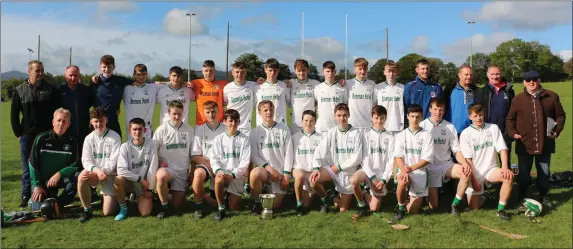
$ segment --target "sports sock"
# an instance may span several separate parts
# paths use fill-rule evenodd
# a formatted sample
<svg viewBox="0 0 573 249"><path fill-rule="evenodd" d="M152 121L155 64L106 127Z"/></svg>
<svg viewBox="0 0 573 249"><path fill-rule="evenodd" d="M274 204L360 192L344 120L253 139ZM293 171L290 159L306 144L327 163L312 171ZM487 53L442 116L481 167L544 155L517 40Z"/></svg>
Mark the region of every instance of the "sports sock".
<svg viewBox="0 0 573 249"><path fill-rule="evenodd" d="M202 206L202 202L198 202L200 203L195 203L196 208L197 207L201 207Z"/></svg>
<svg viewBox="0 0 573 249"><path fill-rule="evenodd" d="M399 210L405 210L406 209L405 204L402 204L398 203L398 206Z"/></svg>
<svg viewBox="0 0 573 249"><path fill-rule="evenodd" d="M127 206L126 203L122 203L120 204L119 205L120 209L123 210L127 210Z"/></svg>
<svg viewBox="0 0 573 249"><path fill-rule="evenodd" d="M297 201L297 208L302 206L303 205L302 201L298 200Z"/></svg>
<svg viewBox="0 0 573 249"><path fill-rule="evenodd" d="M163 209L165 210L169 208L169 202L165 202L167 203L161 203Z"/></svg>
<svg viewBox="0 0 573 249"><path fill-rule="evenodd" d="M456 195L453 201L452 205L454 206L458 206L461 201L463 198L464 197L458 197L460 196Z"/></svg>
<svg viewBox="0 0 573 249"><path fill-rule="evenodd" d="M320 198L320 200L322 204L326 204L327 202L326 197L322 197L324 198Z"/></svg>
<svg viewBox="0 0 573 249"><path fill-rule="evenodd" d="M84 207L84 212L91 212L92 210L92 208L90 207Z"/></svg>
<svg viewBox="0 0 573 249"><path fill-rule="evenodd" d="M507 202L499 201L498 207L498 211L500 211L504 210L506 203Z"/></svg>
<svg viewBox="0 0 573 249"><path fill-rule="evenodd" d="M362 208L363 206L364 208L366 204L365 204L364 200L360 201L361 200L356 201L358 202L358 206Z"/></svg>
<svg viewBox="0 0 573 249"><path fill-rule="evenodd" d="M254 202L256 203L260 203L261 202L260 197L261 196L258 196L254 198Z"/></svg>
<svg viewBox="0 0 573 249"><path fill-rule="evenodd" d="M218 207L219 212L220 211L225 210L225 205L223 204L219 204Z"/></svg>

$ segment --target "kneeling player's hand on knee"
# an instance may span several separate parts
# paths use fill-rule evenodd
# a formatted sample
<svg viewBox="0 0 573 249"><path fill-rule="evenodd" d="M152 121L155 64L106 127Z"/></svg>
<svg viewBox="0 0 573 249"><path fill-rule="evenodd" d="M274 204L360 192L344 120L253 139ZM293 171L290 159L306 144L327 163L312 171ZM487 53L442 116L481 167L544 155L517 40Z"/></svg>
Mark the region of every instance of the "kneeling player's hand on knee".
<svg viewBox="0 0 573 249"><path fill-rule="evenodd" d="M225 177L225 173L223 171L219 171L216 175L217 179L218 178L224 179Z"/></svg>
<svg viewBox="0 0 573 249"><path fill-rule="evenodd" d="M279 173L273 168L271 167L273 166L269 166L267 167L266 168L269 173L270 173L271 179L272 181L277 182L281 180L281 177Z"/></svg>
<svg viewBox="0 0 573 249"><path fill-rule="evenodd" d="M513 173L510 169L504 168L501 169L502 178L505 180L512 180L513 178Z"/></svg>
<svg viewBox="0 0 573 249"><path fill-rule="evenodd" d="M280 183L280 187L282 190L286 190L288 188L289 184L289 175L285 174L284 174L282 179Z"/></svg>
<svg viewBox="0 0 573 249"><path fill-rule="evenodd" d="M100 170L97 173L98 178L101 182L102 181L106 180L108 176L104 171Z"/></svg>
<svg viewBox="0 0 573 249"><path fill-rule="evenodd" d="M61 177L61 173L59 172L55 173L49 180L47 186L50 187L56 187Z"/></svg>
<svg viewBox="0 0 573 249"><path fill-rule="evenodd" d="M412 172L412 170L409 166L405 165L400 168L401 172L407 174L411 172Z"/></svg>
<svg viewBox="0 0 573 249"><path fill-rule="evenodd" d="M381 192L384 186L384 182L382 181L375 180L375 181L379 181L374 184L376 192Z"/></svg>
<svg viewBox="0 0 573 249"><path fill-rule="evenodd" d="M233 177L231 173L225 173L224 175L224 179L229 180L227 181L233 180Z"/></svg>
<svg viewBox="0 0 573 249"><path fill-rule="evenodd" d="M316 170L312 172L309 178L310 183L314 183L318 180L320 176L320 171L318 170Z"/></svg>
<svg viewBox="0 0 573 249"><path fill-rule="evenodd" d="M142 188L143 190L147 190L149 186L149 183L144 179L142 179L141 182Z"/></svg>

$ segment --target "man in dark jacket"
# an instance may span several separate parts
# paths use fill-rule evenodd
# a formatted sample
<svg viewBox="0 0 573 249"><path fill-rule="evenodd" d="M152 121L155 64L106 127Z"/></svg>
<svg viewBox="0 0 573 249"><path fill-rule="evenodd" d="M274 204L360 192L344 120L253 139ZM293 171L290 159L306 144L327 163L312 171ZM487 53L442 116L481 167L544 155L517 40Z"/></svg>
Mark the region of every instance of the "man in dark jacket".
<svg viewBox="0 0 573 249"><path fill-rule="evenodd" d="M523 74L525 88L523 92L518 95L514 98L506 121L508 134L516 140L516 144L515 151L518 157L519 171L517 179L519 187L518 199L520 203L527 197L527 191L531 181L530 173L534 159L537 172L536 186L538 190L542 204L552 209L553 205L547 196L549 187L551 154L555 152L555 140L563 130L565 122L565 114L558 95L554 92L542 88L540 82L540 75L534 71Z"/></svg>
<svg viewBox="0 0 573 249"><path fill-rule="evenodd" d="M489 123L496 124L502 133L509 153L507 165L511 165L511 146L513 139L508 134L507 135L505 121L510 108L512 100L515 95L512 84L502 81L501 72L499 66L495 65L490 65L487 72L488 82L487 84L476 91L475 103L481 103L484 107L485 122Z"/></svg>
<svg viewBox="0 0 573 249"><path fill-rule="evenodd" d="M30 174L28 164L30 153L34 139L38 134L51 129L52 116L55 110L60 107L60 96L56 87L43 79L44 75L44 67L41 61L33 60L28 63L28 71L29 77L26 81L15 88L11 104L11 124L14 135L19 139L22 167L23 172L22 177L21 204L18 206L22 208L26 207L31 196L31 189ZM20 114L22 114L22 118L20 121Z"/></svg>
<svg viewBox="0 0 573 249"><path fill-rule="evenodd" d="M444 98L446 106L444 117L444 119L452 123L456 129L459 137L460 133L471 124L467 110L470 105L474 103L474 100L477 89L476 85L472 83L472 68L467 65L463 65L459 68L458 75L459 81L455 84L450 84L445 87L444 92Z"/></svg>

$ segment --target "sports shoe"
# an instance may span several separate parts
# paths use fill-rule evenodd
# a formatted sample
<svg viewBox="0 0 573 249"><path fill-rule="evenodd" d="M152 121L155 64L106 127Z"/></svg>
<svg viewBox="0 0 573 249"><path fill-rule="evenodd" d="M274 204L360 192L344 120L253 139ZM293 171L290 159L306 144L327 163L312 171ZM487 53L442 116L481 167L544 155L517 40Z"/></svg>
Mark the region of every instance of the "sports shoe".
<svg viewBox="0 0 573 249"><path fill-rule="evenodd" d="M118 215L115 216L115 221L120 221L126 219L127 217L128 210L126 209L121 209L120 207L120 210L118 214Z"/></svg>
<svg viewBox="0 0 573 249"><path fill-rule="evenodd" d="M24 208L28 207L28 203L30 198L25 196L22 196L21 201L19 205L19 208Z"/></svg>
<svg viewBox="0 0 573 249"><path fill-rule="evenodd" d="M398 209L395 216L394 215L394 219L395 221L399 221L401 220L405 217L406 213L406 210L402 210Z"/></svg>
<svg viewBox="0 0 573 249"><path fill-rule="evenodd" d="M215 214L214 219L216 221L220 221L225 218L226 215L225 210L220 210Z"/></svg>
<svg viewBox="0 0 573 249"><path fill-rule="evenodd" d="M458 206L456 205L451 205L451 215L456 216L460 216L460 211Z"/></svg>
<svg viewBox="0 0 573 249"><path fill-rule="evenodd" d="M93 213L90 209L90 211L84 211L81 215L79 219L80 222L82 223L86 222L92 218L93 217Z"/></svg>
<svg viewBox="0 0 573 249"><path fill-rule="evenodd" d="M308 212L308 208L301 205L302 206L298 206L296 209L297 216L303 216L307 214Z"/></svg>
<svg viewBox="0 0 573 249"><path fill-rule="evenodd" d="M506 210L502 210L497 212L497 216L501 219L499 220L508 221L511 219L509 215L504 211Z"/></svg>
<svg viewBox="0 0 573 249"><path fill-rule="evenodd" d="M355 219L366 217L371 215L373 213L367 208L363 208L363 209L359 211L354 215L353 214L352 218Z"/></svg>
<svg viewBox="0 0 573 249"><path fill-rule="evenodd" d="M198 209L194 211L194 217L197 221L198 220L204 217L203 212L203 210L202 209Z"/></svg>
<svg viewBox="0 0 573 249"><path fill-rule="evenodd" d="M262 204L259 202L255 202L252 209L251 214L252 215L260 215L262 211Z"/></svg>
<svg viewBox="0 0 573 249"><path fill-rule="evenodd" d="M328 213L329 211L329 205L326 203L321 203L320 208L320 212L323 213Z"/></svg>
<svg viewBox="0 0 573 249"><path fill-rule="evenodd" d="M550 201L548 197L543 197L542 200L542 205L544 205L550 209L553 209L554 208L554 204Z"/></svg>

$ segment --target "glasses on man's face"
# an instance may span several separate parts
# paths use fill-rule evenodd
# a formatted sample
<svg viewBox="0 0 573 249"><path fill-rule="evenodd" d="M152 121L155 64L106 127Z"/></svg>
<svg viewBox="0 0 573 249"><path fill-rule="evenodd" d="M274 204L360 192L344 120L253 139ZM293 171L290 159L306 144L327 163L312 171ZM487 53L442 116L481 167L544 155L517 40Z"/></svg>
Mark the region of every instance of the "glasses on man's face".
<svg viewBox="0 0 573 249"><path fill-rule="evenodd" d="M536 82L537 80L537 78L528 78L523 80L526 82Z"/></svg>

